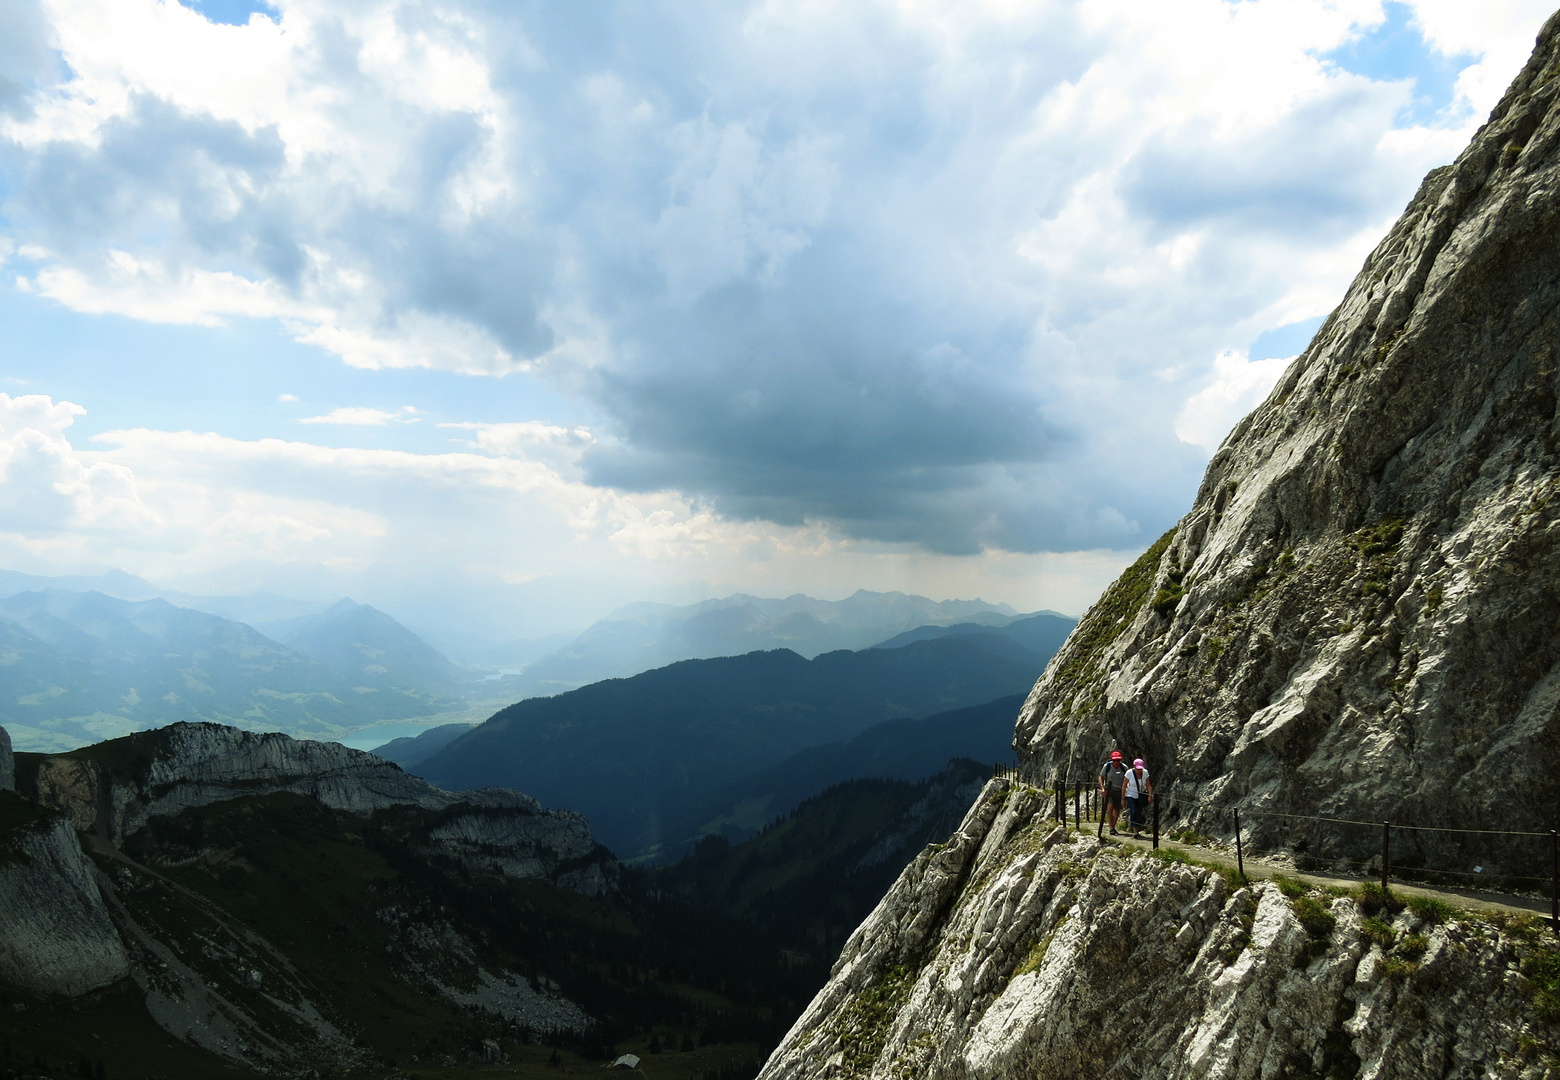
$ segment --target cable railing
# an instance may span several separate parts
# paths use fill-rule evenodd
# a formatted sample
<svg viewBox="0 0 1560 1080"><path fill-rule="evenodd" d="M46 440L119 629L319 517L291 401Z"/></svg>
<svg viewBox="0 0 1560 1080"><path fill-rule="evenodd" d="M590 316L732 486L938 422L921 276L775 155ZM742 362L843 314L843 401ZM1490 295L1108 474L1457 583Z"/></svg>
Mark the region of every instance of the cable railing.
<svg viewBox="0 0 1560 1080"><path fill-rule="evenodd" d="M1144 809L1140 828L1155 849L1160 846L1162 819L1192 830L1192 823L1220 819L1229 822L1236 868L1244 879L1244 858L1282 858L1293 862L1298 871L1342 874L1368 880L1377 878L1384 890L1394 881L1510 893L1549 894L1551 926L1560 933L1560 832L1417 824L1412 822L1298 814L1212 804L1194 784L1189 793L1178 784L1157 785ZM1051 818L1079 829L1091 826L1102 839L1108 817L1097 779L1058 775L1042 779L1018 767L998 764L994 778L1028 783L1051 797ZM1469 870L1427 865L1428 850L1460 851ZM1273 831L1252 827L1260 822L1288 823L1284 843L1273 846ZM1436 833L1450 839L1438 848L1423 841ZM1344 836L1348 830L1374 830L1370 838ZM1129 810L1126 799L1121 800L1120 821L1128 821ZM1512 865L1539 871L1534 873L1511 872ZM1253 847L1254 832L1269 842Z"/></svg>

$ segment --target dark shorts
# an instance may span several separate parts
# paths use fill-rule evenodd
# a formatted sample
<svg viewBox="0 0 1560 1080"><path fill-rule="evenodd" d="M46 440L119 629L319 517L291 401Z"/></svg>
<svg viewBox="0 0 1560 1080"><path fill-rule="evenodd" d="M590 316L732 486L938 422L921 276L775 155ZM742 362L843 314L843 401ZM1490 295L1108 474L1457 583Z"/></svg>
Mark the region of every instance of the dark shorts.
<svg viewBox="0 0 1560 1080"><path fill-rule="evenodd" d="M1124 791L1112 791L1107 787L1105 794L1105 805L1107 809L1113 808L1119 810L1122 808Z"/></svg>

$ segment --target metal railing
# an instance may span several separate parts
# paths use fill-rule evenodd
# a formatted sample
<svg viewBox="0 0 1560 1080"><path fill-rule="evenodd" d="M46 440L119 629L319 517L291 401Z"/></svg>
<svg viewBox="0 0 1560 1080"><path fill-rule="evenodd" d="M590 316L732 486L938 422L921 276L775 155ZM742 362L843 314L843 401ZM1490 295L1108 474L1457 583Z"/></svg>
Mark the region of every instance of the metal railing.
<svg viewBox="0 0 1560 1080"><path fill-rule="evenodd" d="M1238 873L1244 877L1244 858L1281 856L1294 861L1301 872L1323 870L1379 881L1384 890L1393 882L1426 884L1449 883L1492 891L1524 889L1541 894L1548 885L1551 926L1560 934L1560 830L1534 831L1427 825L1399 821L1355 819L1209 805L1195 785L1189 793L1169 782L1157 788L1150 799L1143 827L1155 849L1161 845L1161 819L1187 825L1196 818L1229 816ZM1102 838L1107 818L1096 777L1084 779L1062 775L1040 780L1017 767L998 764L993 774L996 778L1029 783L1051 796L1053 820L1081 829L1089 824ZM1457 837L1462 850L1473 852L1469 863L1483 851L1489 864L1518 864L1541 869L1537 874L1488 873L1483 865L1473 865L1473 870L1425 866L1424 845L1413 840L1433 833ZM1252 819L1290 823L1288 845L1255 850L1250 843ZM1379 841L1342 843L1342 832L1353 829L1379 830ZM1354 857L1368 847L1375 850L1369 858ZM1400 856L1404 845L1416 849L1407 858ZM1505 848L1500 853L1492 849L1491 840ZM1124 819L1129 811L1123 798L1121 814Z"/></svg>

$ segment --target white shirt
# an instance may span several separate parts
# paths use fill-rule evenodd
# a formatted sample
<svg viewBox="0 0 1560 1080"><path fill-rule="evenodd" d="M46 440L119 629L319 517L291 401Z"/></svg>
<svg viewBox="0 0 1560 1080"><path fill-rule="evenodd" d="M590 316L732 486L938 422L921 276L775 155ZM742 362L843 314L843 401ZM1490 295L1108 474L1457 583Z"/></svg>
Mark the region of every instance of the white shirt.
<svg viewBox="0 0 1560 1080"><path fill-rule="evenodd" d="M1138 798L1147 793L1150 774L1146 767L1142 769L1142 790L1140 793L1137 771L1134 767L1128 770L1126 778L1126 788L1125 793L1127 798Z"/></svg>

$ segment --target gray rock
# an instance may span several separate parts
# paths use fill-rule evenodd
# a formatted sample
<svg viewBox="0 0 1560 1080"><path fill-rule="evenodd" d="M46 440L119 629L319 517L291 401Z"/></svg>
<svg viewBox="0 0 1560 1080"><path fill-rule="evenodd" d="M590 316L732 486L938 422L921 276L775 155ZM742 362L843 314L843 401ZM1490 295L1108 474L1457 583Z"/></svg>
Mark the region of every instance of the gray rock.
<svg viewBox="0 0 1560 1080"><path fill-rule="evenodd" d="M1146 757L1160 782L1174 781L1189 820L1207 833L1229 834L1229 808L1468 828L1548 831L1560 763L1560 422L1555 341L1560 338L1560 85L1560 34L1551 18L1530 61L1462 156L1428 176L1405 213L1369 258L1338 308L1259 408L1238 424L1215 454L1191 512L1101 598L1050 664L1022 709L1014 743L1027 777L1090 777L1113 746ZM1474 865L1529 874L1540 849L1485 837L1433 833L1402 836L1399 858L1469 872ZM1244 815L1261 847L1286 847L1306 841L1302 825ZM1337 829L1323 845L1339 857L1364 858L1379 845L1379 830Z"/></svg>
<svg viewBox="0 0 1560 1080"><path fill-rule="evenodd" d="M543 878L592 896L615 888L620 870L611 855L594 843L586 819L570 811L547 811L532 797L500 787L451 793L405 773L392 762L335 743L300 740L278 733L256 733L209 723L180 723L105 745L116 752L46 757L39 763L35 785L38 804L67 816L82 832L93 832L116 846L155 817L237 798L286 792L312 797L330 808L363 816L398 805L446 812L431 837L442 852L469 866L496 870L514 878Z"/></svg>
<svg viewBox="0 0 1560 1080"><path fill-rule="evenodd" d="M130 970L127 954L106 909L91 868L67 819L47 818L0 835L0 985L48 997L76 997L129 978Z"/></svg>
<svg viewBox="0 0 1560 1080"><path fill-rule="evenodd" d="M0 727L0 791L14 791L16 786L14 758L10 736L4 727Z"/></svg>
<svg viewBox="0 0 1560 1080"><path fill-rule="evenodd" d="M1538 1018L1528 992L1510 974L1532 946L1481 918L1428 926L1401 915L1396 931L1425 934L1429 946L1418 962L1389 957L1363 933L1361 914L1352 899L1313 894L1336 922L1328 935L1314 940L1289 899L1268 882L1236 890L1210 870L1148 857L1063 830L1043 816L1050 800L1035 789L992 780L948 847L929 851L909 867L847 946L828 983L770 1057L759 1080L845 1080L856 1077L938 1080L1056 1080L1085 1076L1128 1075L1146 1080L1230 1080L1291 1075L1357 1075L1387 1080L1433 1077L1538 1077L1544 1066L1522 1047L1554 1045L1560 1028Z"/></svg>

